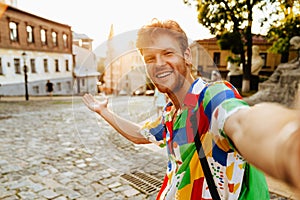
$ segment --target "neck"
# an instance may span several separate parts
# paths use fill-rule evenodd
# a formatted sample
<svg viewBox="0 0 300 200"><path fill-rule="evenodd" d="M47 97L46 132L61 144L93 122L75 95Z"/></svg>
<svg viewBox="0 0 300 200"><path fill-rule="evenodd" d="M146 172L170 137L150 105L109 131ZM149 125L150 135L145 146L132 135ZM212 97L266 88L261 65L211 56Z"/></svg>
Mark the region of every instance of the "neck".
<svg viewBox="0 0 300 200"><path fill-rule="evenodd" d="M186 95L191 86L191 85L194 81L194 79L190 74L189 78L188 76L180 89L174 92L172 90L169 94L168 92L168 97L170 98L173 103L174 107L175 105L176 110L181 109Z"/></svg>

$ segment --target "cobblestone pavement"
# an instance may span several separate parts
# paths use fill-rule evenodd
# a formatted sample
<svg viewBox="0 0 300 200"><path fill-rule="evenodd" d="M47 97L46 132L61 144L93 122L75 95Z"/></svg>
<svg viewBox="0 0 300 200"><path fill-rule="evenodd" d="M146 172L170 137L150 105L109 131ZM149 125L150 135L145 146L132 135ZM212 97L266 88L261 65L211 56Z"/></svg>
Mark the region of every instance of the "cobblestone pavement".
<svg viewBox="0 0 300 200"><path fill-rule="evenodd" d="M53 199L57 200L74 199L124 200L129 199L136 200L155 199L156 191L152 194L146 194L134 187L120 176L123 174L138 170L162 180L166 165L166 160L163 154L150 146L146 149L144 146L134 145L121 137L105 122L85 107L82 102L80 97L64 99L50 99L23 101L0 101L0 133L1 137L0 144L0 199L6 200L23 199ZM110 105L114 111L133 121L140 122L153 115L155 111L151 109L153 102L152 97L123 97L111 98ZM287 199L272 194L272 199ZM140 114L141 110L145 114Z"/></svg>

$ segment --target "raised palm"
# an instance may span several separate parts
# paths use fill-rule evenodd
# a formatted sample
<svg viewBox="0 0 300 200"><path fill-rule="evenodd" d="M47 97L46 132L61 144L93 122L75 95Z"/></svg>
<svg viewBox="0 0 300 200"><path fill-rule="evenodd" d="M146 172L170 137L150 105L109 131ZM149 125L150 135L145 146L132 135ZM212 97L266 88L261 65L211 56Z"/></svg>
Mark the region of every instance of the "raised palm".
<svg viewBox="0 0 300 200"><path fill-rule="evenodd" d="M103 97L102 95L100 100L98 100L90 94L85 94L82 99L83 99L84 104L91 110L95 112L100 113L102 109L103 109L107 108L108 100L108 98L104 96Z"/></svg>

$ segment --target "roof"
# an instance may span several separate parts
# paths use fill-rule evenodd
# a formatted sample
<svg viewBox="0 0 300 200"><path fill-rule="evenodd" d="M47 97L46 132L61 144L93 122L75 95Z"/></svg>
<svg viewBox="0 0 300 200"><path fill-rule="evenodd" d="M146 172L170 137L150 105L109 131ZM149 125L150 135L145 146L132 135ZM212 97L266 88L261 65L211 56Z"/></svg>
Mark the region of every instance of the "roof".
<svg viewBox="0 0 300 200"><path fill-rule="evenodd" d="M253 34L252 37L252 43L254 44L265 43L263 44L269 43L265 36L256 34ZM196 40L196 42L216 42L217 40L217 38L215 37L211 38L205 39Z"/></svg>
<svg viewBox="0 0 300 200"><path fill-rule="evenodd" d="M7 10L11 10L17 12L23 13L27 15L32 16L36 18L37 18L53 23L63 26L65 26L71 28L71 26L66 24L61 23L51 20L47 19L37 15L33 14L29 12L27 12L23 10L17 8L9 5L7 5Z"/></svg>
<svg viewBox="0 0 300 200"><path fill-rule="evenodd" d="M74 40L79 39L91 40L93 40L86 35L87 34L77 33L73 31L72 33L73 35L73 39L76 39Z"/></svg>

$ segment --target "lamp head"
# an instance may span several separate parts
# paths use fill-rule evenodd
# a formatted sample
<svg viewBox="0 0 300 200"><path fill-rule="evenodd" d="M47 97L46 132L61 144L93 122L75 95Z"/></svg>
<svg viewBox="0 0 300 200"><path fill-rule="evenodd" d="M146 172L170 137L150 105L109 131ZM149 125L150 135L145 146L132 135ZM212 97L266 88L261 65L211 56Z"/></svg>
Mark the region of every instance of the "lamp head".
<svg viewBox="0 0 300 200"><path fill-rule="evenodd" d="M27 55L26 52L23 52L22 55L23 60L26 60L27 59Z"/></svg>

